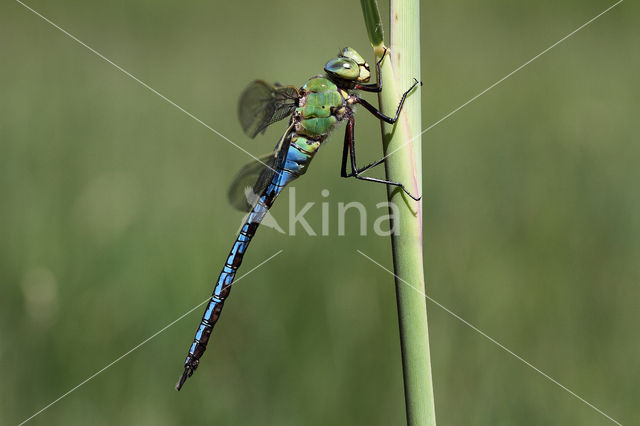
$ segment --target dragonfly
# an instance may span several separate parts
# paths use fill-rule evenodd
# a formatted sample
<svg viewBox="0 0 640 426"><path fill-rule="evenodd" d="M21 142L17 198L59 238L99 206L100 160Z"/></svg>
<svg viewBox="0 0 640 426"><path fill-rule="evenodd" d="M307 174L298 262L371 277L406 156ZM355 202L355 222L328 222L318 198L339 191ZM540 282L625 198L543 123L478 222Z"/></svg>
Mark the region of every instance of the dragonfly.
<svg viewBox="0 0 640 426"><path fill-rule="evenodd" d="M356 164L354 130L355 124L354 115L356 105L361 105L380 120L393 125L397 121L406 98L419 82L414 79L413 85L403 93L394 117L387 116L361 97L358 92L381 92L383 85L381 71L381 64L387 53L387 49L376 63L377 83L370 83L370 66L353 48L346 47L324 66L325 75L312 77L300 88L269 83L259 80L252 82L241 95L238 106L238 115L243 130L250 138L254 138L272 124L289 117L288 125L272 153L244 166L239 172L232 183L228 194L231 205L248 213L220 274L211 297L207 305L184 363L184 370L176 386L179 391L187 379L193 375L206 349L213 329L218 320L246 251L260 224L284 187L307 172L310 162L337 124L346 120L346 127L340 176L396 186L417 202L421 198L410 193L402 183L362 175L363 172L382 163L384 158L360 168Z"/></svg>

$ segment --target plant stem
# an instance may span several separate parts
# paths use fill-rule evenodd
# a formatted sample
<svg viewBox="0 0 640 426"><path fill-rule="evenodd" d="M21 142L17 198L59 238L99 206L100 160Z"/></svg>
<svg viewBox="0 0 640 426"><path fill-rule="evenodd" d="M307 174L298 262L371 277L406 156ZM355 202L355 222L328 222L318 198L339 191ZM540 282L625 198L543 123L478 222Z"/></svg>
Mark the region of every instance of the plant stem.
<svg viewBox="0 0 640 426"><path fill-rule="evenodd" d="M392 247L397 299L403 368L407 422L411 426L436 425L430 358L423 264L422 235L422 203L413 200L396 187L387 186L388 200L396 207L390 216L397 221L392 225ZM387 115L393 116L399 100L398 94L410 87L415 78L420 80L420 0L390 0L391 45L381 69L384 86L379 96L380 109ZM394 125L382 124L383 151L385 155L394 152L385 162L386 180L403 183L412 194L422 195L421 142L421 98L418 86L407 98L399 119ZM377 60L381 57L385 49L382 39L382 28L375 0L361 0L364 17ZM396 277L411 284L412 288Z"/></svg>

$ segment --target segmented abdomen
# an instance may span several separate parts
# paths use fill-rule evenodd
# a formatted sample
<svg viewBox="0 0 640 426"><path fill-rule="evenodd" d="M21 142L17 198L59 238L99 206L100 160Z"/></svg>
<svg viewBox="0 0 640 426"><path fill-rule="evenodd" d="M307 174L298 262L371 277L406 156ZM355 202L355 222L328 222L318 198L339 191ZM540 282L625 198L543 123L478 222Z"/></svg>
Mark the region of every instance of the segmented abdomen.
<svg viewBox="0 0 640 426"><path fill-rule="evenodd" d="M322 141L309 140L294 133L291 138L284 165L273 177L271 183L260 197L246 219L237 237L220 274L212 295L208 303L197 331L185 361L185 371L178 385L179 390L187 377L193 373L199 364L199 360L205 351L214 326L218 320L224 304L229 294L236 272L240 266L247 248L259 225L272 205L276 198L287 184L306 172L308 165Z"/></svg>

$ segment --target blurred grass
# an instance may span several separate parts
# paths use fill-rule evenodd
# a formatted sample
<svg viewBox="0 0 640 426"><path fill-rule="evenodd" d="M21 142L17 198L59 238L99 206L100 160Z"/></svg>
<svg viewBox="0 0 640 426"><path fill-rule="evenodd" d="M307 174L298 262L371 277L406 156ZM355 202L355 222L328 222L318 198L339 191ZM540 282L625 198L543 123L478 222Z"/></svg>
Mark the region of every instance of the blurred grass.
<svg viewBox="0 0 640 426"><path fill-rule="evenodd" d="M0 280L0 423L18 423L207 297L242 216L226 205L226 185L248 157L15 3L0 5L0 141ZM640 271L640 151L635 123L639 99L638 4L625 3L424 135L425 259L429 294L624 424L640 423L636 402L640 397L639 289ZM237 284L201 369L180 395L172 389L201 310L194 313L32 421L37 424L400 424L404 413L393 285L389 276L353 251L358 248L390 265L388 238L359 236L359 223L353 214L345 237L336 237L336 203L358 199L370 207L370 224L380 213L374 204L385 199L383 187L339 179L340 135L336 134L297 186L296 203L325 201L319 191L330 189L331 236L287 236L262 228L250 250L244 272L282 248L285 253ZM300 85L345 44L368 51L358 2L253 2L250 6L201 2L32 2L31 6L256 155L270 150L282 127L269 130L263 140L247 141L235 120L237 94L254 78ZM611 4L603 1L515 3L495 0L479 3L438 1L423 4L423 123L429 125ZM436 407L441 425L608 424L605 419L433 306L430 313ZM361 112L357 132L363 163L380 155L377 123ZM274 209L275 219L287 224L289 198L284 195ZM320 205L306 217L320 229ZM306 13L313 13L313 25L305 25Z"/></svg>

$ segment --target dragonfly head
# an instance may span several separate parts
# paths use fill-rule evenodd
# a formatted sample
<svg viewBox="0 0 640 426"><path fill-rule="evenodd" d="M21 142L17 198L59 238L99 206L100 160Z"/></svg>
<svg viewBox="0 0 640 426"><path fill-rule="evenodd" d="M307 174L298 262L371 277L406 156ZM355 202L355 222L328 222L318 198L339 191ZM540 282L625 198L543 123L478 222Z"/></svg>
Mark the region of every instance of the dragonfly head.
<svg viewBox="0 0 640 426"><path fill-rule="evenodd" d="M325 71L329 76L339 80L343 80L353 82L360 82L365 83L369 81L370 77L370 71L369 66L363 58L353 49L349 47L345 47L337 57L329 61L325 66Z"/></svg>

